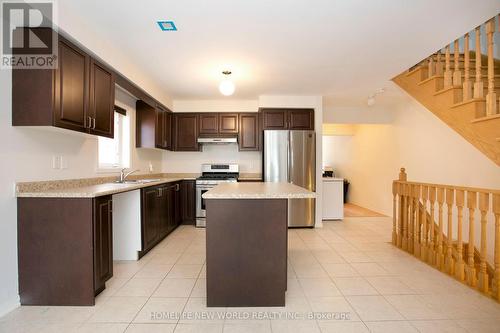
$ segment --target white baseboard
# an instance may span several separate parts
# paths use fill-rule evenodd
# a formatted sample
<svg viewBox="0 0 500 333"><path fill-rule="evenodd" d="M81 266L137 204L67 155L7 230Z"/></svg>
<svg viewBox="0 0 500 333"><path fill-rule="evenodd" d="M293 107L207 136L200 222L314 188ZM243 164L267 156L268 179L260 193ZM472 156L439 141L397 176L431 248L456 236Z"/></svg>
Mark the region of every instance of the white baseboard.
<svg viewBox="0 0 500 333"><path fill-rule="evenodd" d="M9 312L20 306L20 301L19 296L15 296L10 299L0 303L0 317L3 316Z"/></svg>

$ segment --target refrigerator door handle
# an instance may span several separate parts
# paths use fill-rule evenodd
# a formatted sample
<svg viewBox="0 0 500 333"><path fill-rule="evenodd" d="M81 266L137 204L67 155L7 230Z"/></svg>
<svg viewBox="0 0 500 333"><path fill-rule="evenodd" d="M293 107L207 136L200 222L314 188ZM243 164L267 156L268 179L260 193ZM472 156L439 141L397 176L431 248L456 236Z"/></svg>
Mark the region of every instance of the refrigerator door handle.
<svg viewBox="0 0 500 333"><path fill-rule="evenodd" d="M293 184L292 177L291 179L292 159L292 154L291 150L292 144L292 138L290 134L290 131L286 131L288 132L287 135L288 144L287 149L287 182Z"/></svg>

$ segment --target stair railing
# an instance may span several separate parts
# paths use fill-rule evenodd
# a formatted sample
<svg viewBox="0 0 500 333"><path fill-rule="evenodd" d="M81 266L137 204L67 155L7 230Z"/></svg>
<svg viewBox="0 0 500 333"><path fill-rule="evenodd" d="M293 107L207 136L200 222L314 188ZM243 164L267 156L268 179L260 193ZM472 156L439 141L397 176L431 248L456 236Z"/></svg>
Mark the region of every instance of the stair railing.
<svg viewBox="0 0 500 333"><path fill-rule="evenodd" d="M500 190L415 182L409 182L404 168L401 168L398 180L393 180L393 220L392 243L396 246L408 252L421 260L454 277L458 280L500 301ZM489 233L493 233L494 245L492 251L488 253L488 237ZM479 249L475 248L476 240L476 221L480 230L478 239ZM493 259L492 265L487 262L489 253ZM466 241L464 243L464 230L467 230Z"/></svg>
<svg viewBox="0 0 500 333"><path fill-rule="evenodd" d="M498 28L496 23L497 19L500 27L500 19L497 15L483 24L477 27L472 31L467 33L423 60L419 65L425 67L424 78L429 78L437 76L442 77L442 88L446 89L462 87L462 102L482 100L484 97L485 111L477 116L479 118L493 116L499 114L499 100L495 88L495 61L494 54L495 44L494 33ZM482 68L482 47L486 50L484 52L487 59L487 63L486 68ZM471 69L471 63L470 52L475 51L474 64L474 69ZM482 30L485 35L486 45L481 45ZM443 72L441 61L441 56L444 51L444 70ZM470 44L471 37L475 39L473 45ZM484 74L483 69L486 73L486 80L483 81ZM414 65L410 70L416 69ZM485 84L487 88L485 97ZM475 76L473 81L471 74ZM462 47L463 52L459 51Z"/></svg>

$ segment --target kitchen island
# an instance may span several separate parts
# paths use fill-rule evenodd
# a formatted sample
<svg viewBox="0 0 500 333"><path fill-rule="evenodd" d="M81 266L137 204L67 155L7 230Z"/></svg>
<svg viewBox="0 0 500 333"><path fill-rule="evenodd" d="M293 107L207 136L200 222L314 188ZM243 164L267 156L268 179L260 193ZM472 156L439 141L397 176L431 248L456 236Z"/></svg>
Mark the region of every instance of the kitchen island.
<svg viewBox="0 0 500 333"><path fill-rule="evenodd" d="M206 204L206 222L207 306L216 307L284 306L287 280L287 245L288 199L314 198L316 194L301 187L287 183L259 183L229 183L221 184L203 194Z"/></svg>

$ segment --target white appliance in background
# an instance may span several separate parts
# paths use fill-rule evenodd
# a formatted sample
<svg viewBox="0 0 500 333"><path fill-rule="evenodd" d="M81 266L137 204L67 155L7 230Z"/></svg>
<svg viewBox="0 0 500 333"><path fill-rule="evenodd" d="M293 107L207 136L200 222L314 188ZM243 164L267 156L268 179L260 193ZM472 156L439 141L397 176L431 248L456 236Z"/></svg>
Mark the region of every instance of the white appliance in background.
<svg viewBox="0 0 500 333"><path fill-rule="evenodd" d="M288 182L314 192L315 190L316 169L315 164L316 157L315 132L308 130L264 130L264 138L263 157L264 167L263 169L265 182ZM314 227L315 221L315 199L290 199L288 202L288 227Z"/></svg>
<svg viewBox="0 0 500 333"><path fill-rule="evenodd" d="M141 240L141 203L140 190L131 191L112 195L113 201L113 260L138 260L138 251L142 249Z"/></svg>
<svg viewBox="0 0 500 333"><path fill-rule="evenodd" d="M202 175L196 179L196 227L206 227L206 215L205 202L201 195L219 184L229 182L237 182L239 174L239 168L238 164L202 164Z"/></svg>
<svg viewBox="0 0 500 333"><path fill-rule="evenodd" d="M342 220L344 217L343 203L344 199L344 192L343 188L344 184L344 179L339 178L335 178L323 177L323 186L322 209L322 220Z"/></svg>

